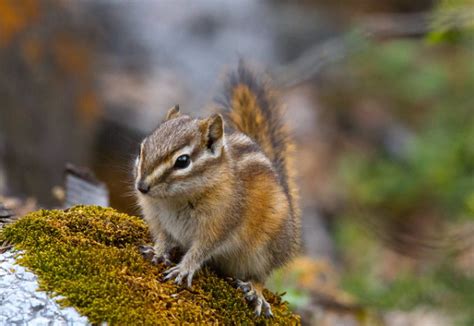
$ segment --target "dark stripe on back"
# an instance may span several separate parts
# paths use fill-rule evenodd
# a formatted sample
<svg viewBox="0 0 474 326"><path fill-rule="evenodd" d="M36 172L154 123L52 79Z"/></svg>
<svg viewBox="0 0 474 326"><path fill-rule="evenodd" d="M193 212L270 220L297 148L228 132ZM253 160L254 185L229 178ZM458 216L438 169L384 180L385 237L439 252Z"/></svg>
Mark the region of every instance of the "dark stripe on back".
<svg viewBox="0 0 474 326"><path fill-rule="evenodd" d="M254 143L246 144L238 144L240 143L233 144L231 143L230 145L232 153L235 158L239 158L245 155L245 154L261 152L260 148L255 144Z"/></svg>
<svg viewBox="0 0 474 326"><path fill-rule="evenodd" d="M270 95L269 89L264 81L252 71L241 61L237 70L229 75L225 84L222 96L214 100L219 106L224 108L224 116L231 130L236 128L228 114L232 109L232 100L234 95L234 91L240 85L244 85L248 87L256 99L260 114L264 117L266 125L268 125L268 134L274 154L272 162L277 172L279 182L284 189L285 193L291 196L289 188L285 152L290 141L284 127L284 122L279 108L279 104L274 97ZM257 140L253 135L262 131L256 130L239 130L255 140Z"/></svg>

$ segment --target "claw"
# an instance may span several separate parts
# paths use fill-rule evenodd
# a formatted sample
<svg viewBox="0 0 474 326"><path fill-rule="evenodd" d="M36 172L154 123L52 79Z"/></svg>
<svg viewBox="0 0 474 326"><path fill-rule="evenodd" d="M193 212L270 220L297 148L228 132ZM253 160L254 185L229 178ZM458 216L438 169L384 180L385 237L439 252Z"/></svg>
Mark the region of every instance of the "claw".
<svg viewBox="0 0 474 326"><path fill-rule="evenodd" d="M262 307L263 301L261 297L257 297L254 304L255 304L254 313L258 316L262 315L261 314Z"/></svg>
<svg viewBox="0 0 474 326"><path fill-rule="evenodd" d="M273 318L273 315L270 304L264 299L263 300L263 304L262 308L264 312L265 317L269 318Z"/></svg>
<svg viewBox="0 0 474 326"><path fill-rule="evenodd" d="M172 271L170 270L164 273L167 275L164 278L164 280L168 280L176 277L179 275L179 271L178 270L174 270Z"/></svg>
<svg viewBox="0 0 474 326"><path fill-rule="evenodd" d="M179 285L181 285L182 281L182 275L180 274L179 273L175 280L175 283Z"/></svg>
<svg viewBox="0 0 474 326"><path fill-rule="evenodd" d="M187 277L187 284L188 288L190 288L191 290L192 286L192 280L194 275L194 271L192 272L190 272Z"/></svg>
<svg viewBox="0 0 474 326"><path fill-rule="evenodd" d="M168 280L178 276L180 272L179 271L179 265L174 267L173 267L164 272L165 275L164 280Z"/></svg>
<svg viewBox="0 0 474 326"><path fill-rule="evenodd" d="M274 316L273 315L270 304L268 303L262 295L258 296L257 296L255 302L254 300L254 304L255 306L254 311L257 316L260 316L263 310L263 315L267 318L271 318Z"/></svg>
<svg viewBox="0 0 474 326"><path fill-rule="evenodd" d="M182 264L179 264L174 267L171 268L164 272L165 275L164 280L167 280L175 278L175 283L181 285L183 281L184 278L186 278L186 284L188 288L192 288L192 281L195 271L193 270L184 268Z"/></svg>
<svg viewBox="0 0 474 326"><path fill-rule="evenodd" d="M156 265L162 262L166 265L164 266L169 266L172 264L168 254L166 253L161 256L155 254L155 250L152 246L146 245L140 245L139 250L142 255L145 259L150 261L151 263Z"/></svg>
<svg viewBox="0 0 474 326"><path fill-rule="evenodd" d="M154 250L152 246L145 245L141 245L140 247L139 245L139 250L143 257L148 260L153 260L155 257Z"/></svg>
<svg viewBox="0 0 474 326"><path fill-rule="evenodd" d="M273 317L273 316L270 304L266 301L262 293L263 286L257 283L255 287L251 282L244 282L240 280L237 280L237 288L243 291L245 299L253 305L254 309L254 313L259 316L263 313L265 317L269 318Z"/></svg>
<svg viewBox="0 0 474 326"><path fill-rule="evenodd" d="M175 272L179 270L179 265L177 265L165 271L164 274L168 275L169 274Z"/></svg>

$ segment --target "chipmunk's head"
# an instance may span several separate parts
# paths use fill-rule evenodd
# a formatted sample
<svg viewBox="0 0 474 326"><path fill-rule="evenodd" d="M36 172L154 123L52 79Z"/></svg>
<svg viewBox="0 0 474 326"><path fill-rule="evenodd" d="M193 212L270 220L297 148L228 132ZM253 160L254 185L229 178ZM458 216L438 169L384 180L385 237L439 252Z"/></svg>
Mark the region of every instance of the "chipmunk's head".
<svg viewBox="0 0 474 326"><path fill-rule="evenodd" d="M225 154L224 128L222 117L217 114L205 119L194 119L186 115L181 115L177 105L169 110L165 121L150 135L144 139L140 145L139 154L135 162L134 172L137 195L150 198L171 198L179 196L186 197L193 195L216 182L216 172L223 162Z"/></svg>

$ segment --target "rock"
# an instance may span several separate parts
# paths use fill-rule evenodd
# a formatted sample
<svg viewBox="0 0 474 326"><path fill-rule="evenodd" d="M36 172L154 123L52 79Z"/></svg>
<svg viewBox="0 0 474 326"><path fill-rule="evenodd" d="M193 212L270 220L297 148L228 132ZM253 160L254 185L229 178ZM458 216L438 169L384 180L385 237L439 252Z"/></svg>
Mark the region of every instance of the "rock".
<svg viewBox="0 0 474 326"><path fill-rule="evenodd" d="M18 265L15 258L18 254L11 251L0 253L0 325L84 325L88 324L87 318L80 316L76 310L72 308L61 309L57 303L53 300L44 292L37 291L38 287L37 276L32 273L22 266Z"/></svg>

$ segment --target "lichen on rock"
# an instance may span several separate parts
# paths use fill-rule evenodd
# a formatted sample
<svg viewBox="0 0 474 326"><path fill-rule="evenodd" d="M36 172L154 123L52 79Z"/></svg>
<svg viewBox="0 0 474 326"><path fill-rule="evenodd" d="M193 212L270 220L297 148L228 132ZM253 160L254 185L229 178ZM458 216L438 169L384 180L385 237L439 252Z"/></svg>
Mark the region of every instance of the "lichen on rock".
<svg viewBox="0 0 474 326"><path fill-rule="evenodd" d="M146 224L139 218L120 213L110 208L103 208L92 206L78 206L67 210L42 210L29 214L12 224L6 226L1 230L0 238L13 244L16 249L22 250L23 254L18 258L18 262L34 271L39 277L41 289L48 291L55 295L61 295L60 304L74 307L94 324L105 322L112 324L148 324L152 325L176 323L237 324L263 324L267 323L291 325L300 323L299 316L292 314L280 297L265 290L265 295L272 306L275 317L270 320L255 316L241 293L226 280L217 276L206 267L195 276L192 289L161 280L166 266L152 264L142 257L138 249L139 245L150 242L149 234Z"/></svg>

